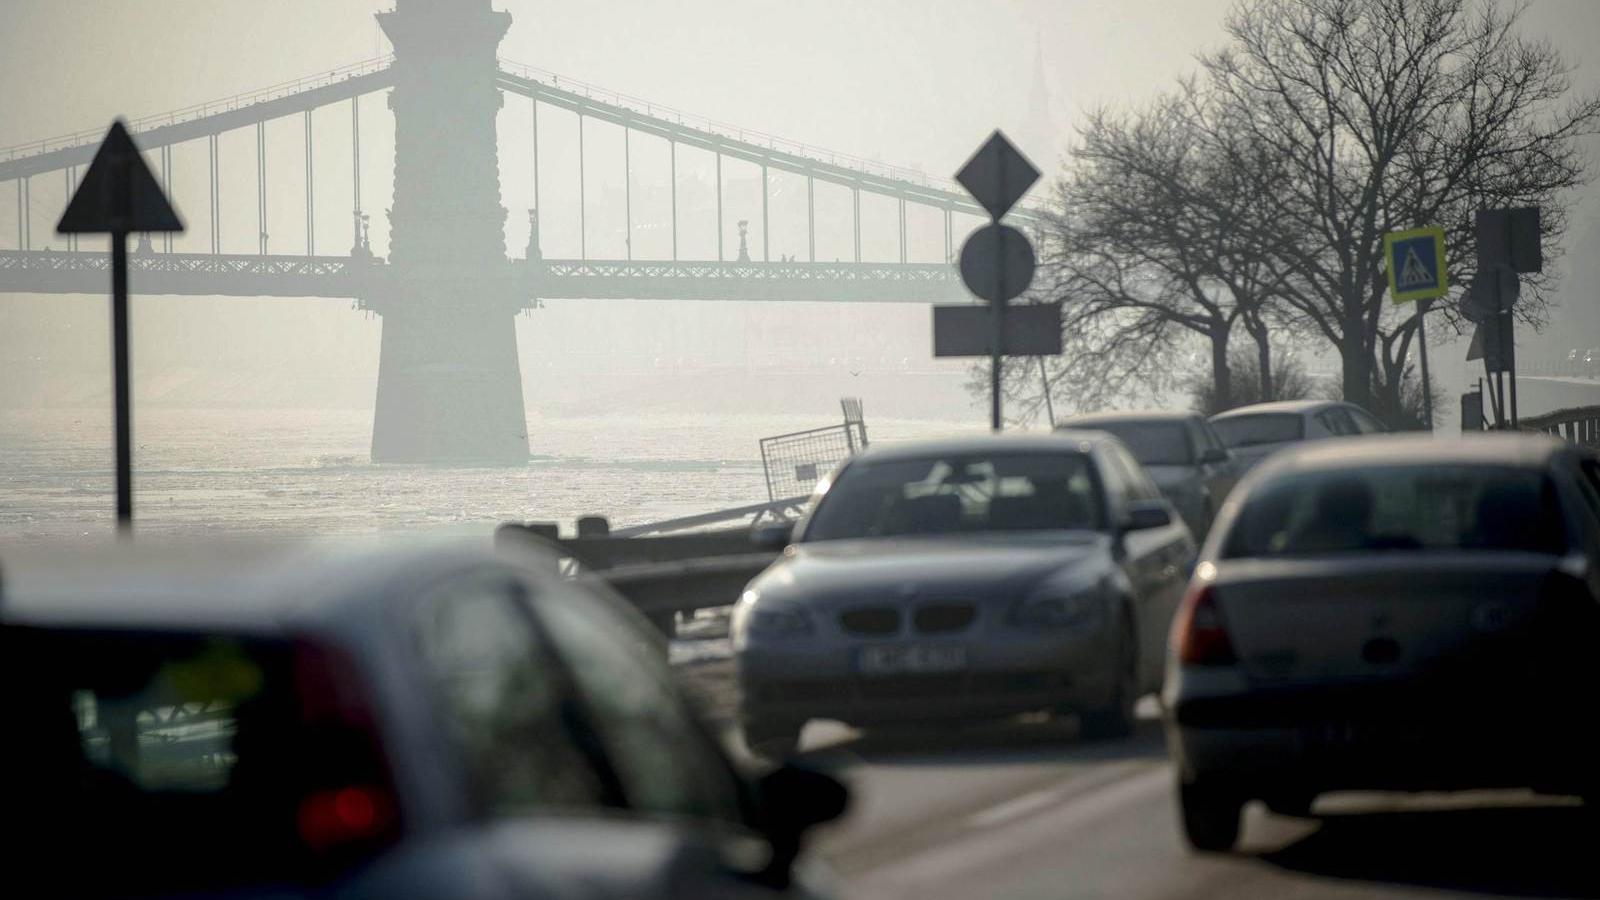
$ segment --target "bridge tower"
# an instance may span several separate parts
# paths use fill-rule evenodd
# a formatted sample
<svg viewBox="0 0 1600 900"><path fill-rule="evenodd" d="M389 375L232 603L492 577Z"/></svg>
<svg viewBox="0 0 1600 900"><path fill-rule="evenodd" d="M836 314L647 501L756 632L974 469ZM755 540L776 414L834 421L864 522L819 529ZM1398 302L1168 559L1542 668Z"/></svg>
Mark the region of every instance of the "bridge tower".
<svg viewBox="0 0 1600 900"><path fill-rule="evenodd" d="M395 120L394 198L390 216L390 277L380 296L363 298L382 318L382 336L371 457L379 463L517 464L527 460L528 440L513 320L522 302L505 250L497 155L496 116L502 100L496 84L497 47L511 24L509 12L491 10L490 0L396 0L396 9L376 16L394 48L394 86L388 98Z"/></svg>

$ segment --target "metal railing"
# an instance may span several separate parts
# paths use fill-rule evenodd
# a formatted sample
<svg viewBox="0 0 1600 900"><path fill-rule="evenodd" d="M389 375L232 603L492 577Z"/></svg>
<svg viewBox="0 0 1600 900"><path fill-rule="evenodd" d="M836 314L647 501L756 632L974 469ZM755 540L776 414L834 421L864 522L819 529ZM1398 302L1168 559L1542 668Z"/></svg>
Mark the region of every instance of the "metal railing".
<svg viewBox="0 0 1600 900"><path fill-rule="evenodd" d="M1562 409L1538 416L1522 417L1519 422L1521 430L1547 433L1586 447L1600 447L1600 405Z"/></svg>

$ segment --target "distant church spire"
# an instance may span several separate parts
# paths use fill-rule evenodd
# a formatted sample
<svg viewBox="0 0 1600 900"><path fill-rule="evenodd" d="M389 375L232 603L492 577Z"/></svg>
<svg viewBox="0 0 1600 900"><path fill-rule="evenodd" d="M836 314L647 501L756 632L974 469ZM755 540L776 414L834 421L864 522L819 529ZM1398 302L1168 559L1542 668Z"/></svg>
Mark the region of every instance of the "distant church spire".
<svg viewBox="0 0 1600 900"><path fill-rule="evenodd" d="M1028 108L1021 132L1018 138L1024 153L1049 177L1058 164L1061 151L1057 125L1052 109L1053 105L1046 75L1042 47L1042 34L1036 30L1034 72L1029 94Z"/></svg>

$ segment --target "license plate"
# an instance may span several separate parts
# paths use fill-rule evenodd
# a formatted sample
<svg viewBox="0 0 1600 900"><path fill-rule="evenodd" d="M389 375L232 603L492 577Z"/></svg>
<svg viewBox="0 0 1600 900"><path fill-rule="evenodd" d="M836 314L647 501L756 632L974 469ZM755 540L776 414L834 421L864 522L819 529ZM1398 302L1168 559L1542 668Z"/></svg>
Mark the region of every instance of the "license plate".
<svg viewBox="0 0 1600 900"><path fill-rule="evenodd" d="M917 674L953 672L965 669L967 664L965 647L956 645L887 645L864 647L858 650L856 660L858 672L864 675Z"/></svg>

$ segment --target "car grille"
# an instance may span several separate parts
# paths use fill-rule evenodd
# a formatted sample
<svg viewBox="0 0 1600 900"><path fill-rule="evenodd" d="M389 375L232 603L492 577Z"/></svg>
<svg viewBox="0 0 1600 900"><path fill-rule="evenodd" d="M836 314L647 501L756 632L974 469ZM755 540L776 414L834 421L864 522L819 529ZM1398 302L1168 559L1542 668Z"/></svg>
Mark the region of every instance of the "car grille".
<svg viewBox="0 0 1600 900"><path fill-rule="evenodd" d="M844 631L855 634L879 636L893 634L900 630L900 612L892 607L870 607L844 611L839 616L840 625Z"/></svg>
<svg viewBox="0 0 1600 900"><path fill-rule="evenodd" d="M946 633L964 630L972 624L976 615L976 609L970 604L930 604L919 607L912 616L916 629L923 633Z"/></svg>

